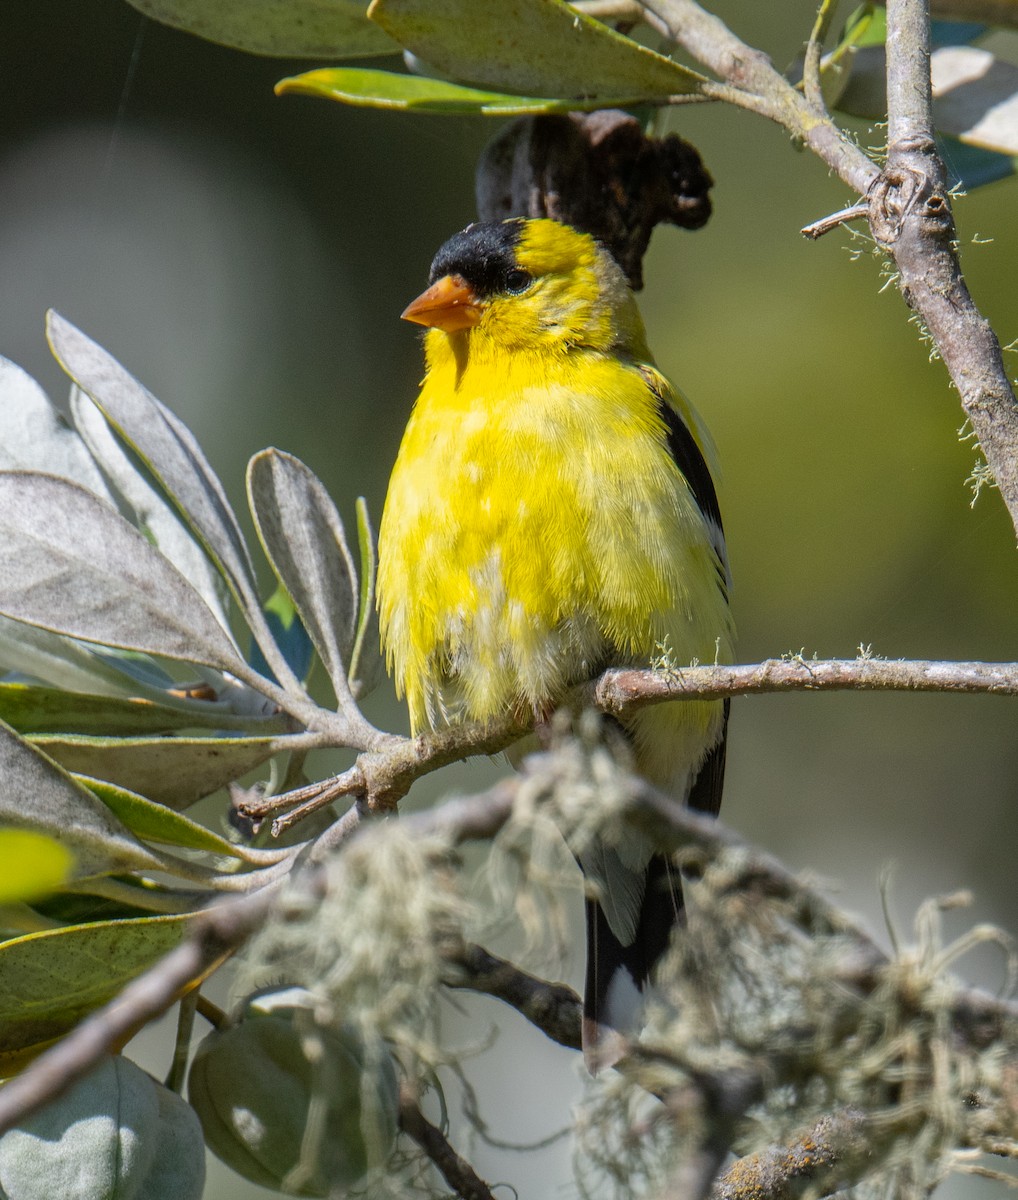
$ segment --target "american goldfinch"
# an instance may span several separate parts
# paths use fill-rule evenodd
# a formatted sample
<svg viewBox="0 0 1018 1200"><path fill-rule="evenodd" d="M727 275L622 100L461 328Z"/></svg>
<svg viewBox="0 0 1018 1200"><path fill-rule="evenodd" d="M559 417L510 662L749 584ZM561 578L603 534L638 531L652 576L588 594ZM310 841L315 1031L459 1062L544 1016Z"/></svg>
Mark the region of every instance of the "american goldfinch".
<svg viewBox="0 0 1018 1200"><path fill-rule="evenodd" d="M429 286L401 315L428 328L425 341L427 371L392 473L379 532L378 598L382 644L398 693L407 698L413 731L518 711L547 715L571 687L613 666L645 666L667 654L675 663L730 661L733 634L723 533L711 469L713 446L696 413L655 368L634 296L610 253L590 236L550 219L473 224L447 241L433 261ZM587 902L588 951L583 1036L589 1066L613 1062L611 1031L631 1031L638 1025L641 994L682 910L681 888L672 864L632 832L581 853L581 863L596 896ZM623 723L637 769L649 780L701 810L718 812L724 771L727 705L720 702L676 702L642 709Z"/></svg>

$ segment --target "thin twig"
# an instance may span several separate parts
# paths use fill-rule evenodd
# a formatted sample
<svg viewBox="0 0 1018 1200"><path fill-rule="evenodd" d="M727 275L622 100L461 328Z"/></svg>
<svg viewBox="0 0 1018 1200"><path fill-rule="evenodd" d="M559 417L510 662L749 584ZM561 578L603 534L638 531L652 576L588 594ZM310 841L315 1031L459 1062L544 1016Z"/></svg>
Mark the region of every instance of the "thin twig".
<svg viewBox="0 0 1018 1200"><path fill-rule="evenodd" d="M165 1081L165 1086L179 1094L183 1094L190 1054L190 1044L194 1026L200 992L196 989L181 998L178 1008L177 1026L171 1065Z"/></svg>
<svg viewBox="0 0 1018 1200"><path fill-rule="evenodd" d="M436 1167L456 1196L464 1200L495 1200L489 1186L477 1175L472 1165L454 1149L440 1129L426 1119L420 1109L413 1088L404 1082L400 1087L399 1104L400 1128L420 1147Z"/></svg>
<svg viewBox="0 0 1018 1200"><path fill-rule="evenodd" d="M859 202L808 224L799 231L810 240L816 240L820 237L849 222L861 219L868 219L869 213L869 204L864 202Z"/></svg>
<svg viewBox="0 0 1018 1200"><path fill-rule="evenodd" d="M413 739L388 736L383 748L360 754L353 767L338 775L298 790L302 816L322 806L312 798L325 796L324 804L345 796L363 798L367 813L390 813L417 779L446 765L473 756L498 754L532 729L532 720L519 715L510 715L488 724L469 724L420 735ZM293 793L282 793L276 796L263 798L245 798L237 805L239 814L257 821L291 807ZM296 821L289 814L274 821L273 832L277 834Z"/></svg>

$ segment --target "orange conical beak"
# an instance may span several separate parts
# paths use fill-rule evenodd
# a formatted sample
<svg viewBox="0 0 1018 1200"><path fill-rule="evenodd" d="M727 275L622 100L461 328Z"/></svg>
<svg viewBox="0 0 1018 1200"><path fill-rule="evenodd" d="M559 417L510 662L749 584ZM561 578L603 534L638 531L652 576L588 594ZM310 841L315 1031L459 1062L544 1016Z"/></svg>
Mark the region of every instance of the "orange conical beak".
<svg viewBox="0 0 1018 1200"><path fill-rule="evenodd" d="M479 322L482 312L482 306L476 294L461 275L447 275L440 279L414 300L401 314L402 318L425 326L438 328L450 333L470 328Z"/></svg>

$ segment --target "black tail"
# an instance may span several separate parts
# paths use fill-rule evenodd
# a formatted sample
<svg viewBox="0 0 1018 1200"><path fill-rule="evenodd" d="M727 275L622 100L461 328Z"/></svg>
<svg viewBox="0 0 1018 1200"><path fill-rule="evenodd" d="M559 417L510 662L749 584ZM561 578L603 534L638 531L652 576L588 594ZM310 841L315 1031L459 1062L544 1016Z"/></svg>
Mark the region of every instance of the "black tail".
<svg viewBox="0 0 1018 1200"><path fill-rule="evenodd" d="M586 899L587 958L582 1039L585 1059L592 1073L617 1061L622 1052L613 1033L634 1033L640 1025L640 998L649 983L654 967L667 949L673 930L683 917L682 885L679 872L667 855L652 855L639 878L632 878L633 889L640 897L634 935L627 945L618 938L598 900ZM694 809L716 815L719 809L724 776L729 703L726 699L721 738L706 757L689 792L687 803Z"/></svg>
<svg viewBox="0 0 1018 1200"><path fill-rule="evenodd" d="M635 1008L657 962L667 948L673 928L681 919L683 907L681 884L677 871L666 856L656 854L647 865L646 883L635 936L630 945L623 945L613 932L599 903L589 897L586 902L587 936L587 963L584 1001L583 1046L588 1067L593 1071L613 1064L618 1056L611 1043L611 1031L631 1031L638 1018Z"/></svg>

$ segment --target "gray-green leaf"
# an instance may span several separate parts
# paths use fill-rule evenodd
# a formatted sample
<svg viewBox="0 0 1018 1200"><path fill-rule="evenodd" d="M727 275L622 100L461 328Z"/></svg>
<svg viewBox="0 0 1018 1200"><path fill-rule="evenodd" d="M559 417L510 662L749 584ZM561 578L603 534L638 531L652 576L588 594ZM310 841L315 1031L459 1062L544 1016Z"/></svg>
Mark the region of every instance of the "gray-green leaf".
<svg viewBox="0 0 1018 1200"><path fill-rule="evenodd" d="M247 479L249 501L260 539L278 577L291 596L301 620L328 672L339 700L349 696L346 673L355 634L357 578L341 520L324 486L307 466L294 456L269 448L251 458Z"/></svg>
<svg viewBox="0 0 1018 1200"><path fill-rule="evenodd" d="M600 97L607 102L618 97L658 98L699 92L704 77L642 46L558 0L373 0L367 15L399 43L438 71L462 82L496 88L524 95L569 98Z"/></svg>
<svg viewBox="0 0 1018 1200"><path fill-rule="evenodd" d="M136 683L89 647L73 639L0 615L0 670L15 671L59 688L101 696L146 696L153 699L156 689Z"/></svg>
<svg viewBox="0 0 1018 1200"><path fill-rule="evenodd" d="M164 734L187 729L241 729L253 732L284 732L288 727L288 719L281 715L260 717L255 715L237 716L224 703L181 699L173 705L136 697L90 694L79 691L8 681L0 683L0 717L22 734L45 733L90 734L113 736ZM0 617L0 628L9 625L32 634L44 631Z"/></svg>
<svg viewBox="0 0 1018 1200"><path fill-rule="evenodd" d="M97 463L133 513L133 523L153 541L165 557L191 582L224 627L228 627L228 598L222 578L203 549L159 489L153 487L128 456L97 405L76 385L71 385L70 410L75 427Z"/></svg>
<svg viewBox="0 0 1018 1200"><path fill-rule="evenodd" d="M93 399L112 426L139 455L179 508L183 516L225 574L244 609L258 608L250 559L239 525L219 480L190 430L122 367L109 353L54 311L47 318L48 335L53 353L71 378Z"/></svg>
<svg viewBox="0 0 1018 1200"><path fill-rule="evenodd" d="M0 473L0 613L87 641L207 664L225 671L244 670L229 636L195 590L161 554L111 506L77 484L36 472Z"/></svg>
<svg viewBox="0 0 1018 1200"><path fill-rule="evenodd" d="M988 50L971 46L944 46L933 52L931 65L934 100L934 117L937 129L955 136L964 143L1012 156L1018 155L1018 66L997 58Z"/></svg>
<svg viewBox="0 0 1018 1200"><path fill-rule="evenodd" d="M287 747L285 738L249 738L149 737L125 738L39 736L31 740L68 771L105 780L177 810L185 808L243 775Z"/></svg>
<svg viewBox="0 0 1018 1200"><path fill-rule="evenodd" d="M103 498L111 499L111 495L99 469L80 438L53 406L37 382L15 364L0 356L0 470L42 470L74 480Z"/></svg>
<svg viewBox="0 0 1018 1200"><path fill-rule="evenodd" d="M967 144L1012 157L1018 155L1018 67L995 57L989 50L967 46L942 46L933 52L931 66L934 99L933 112L936 129ZM886 111L885 77L886 59L883 46L866 46L855 53L851 75L838 103L840 110L873 119L881 119Z"/></svg>
<svg viewBox="0 0 1018 1200"><path fill-rule="evenodd" d="M376 26L366 19L364 0L215 0L128 0L134 7L153 19L217 43L256 54L285 57L335 58L381 55L398 52L398 47Z"/></svg>

